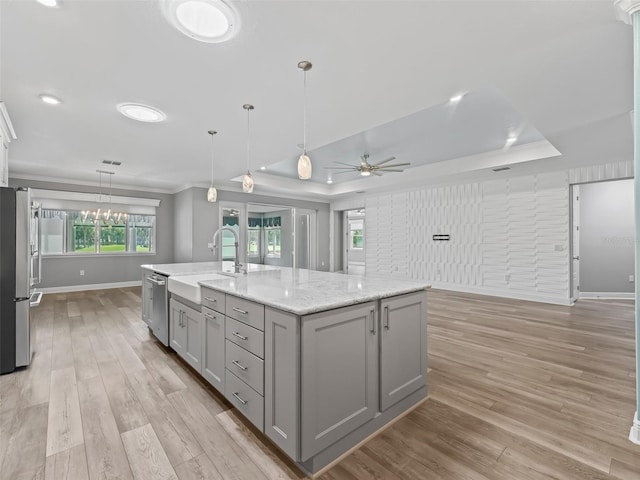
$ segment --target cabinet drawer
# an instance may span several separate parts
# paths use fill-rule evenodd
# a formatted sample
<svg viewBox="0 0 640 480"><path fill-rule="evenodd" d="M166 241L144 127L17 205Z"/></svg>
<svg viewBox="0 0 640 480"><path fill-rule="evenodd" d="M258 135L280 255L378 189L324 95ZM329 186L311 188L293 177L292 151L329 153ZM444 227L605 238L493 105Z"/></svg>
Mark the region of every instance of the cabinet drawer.
<svg viewBox="0 0 640 480"><path fill-rule="evenodd" d="M227 339L225 358L225 365L227 370L232 372L260 394L264 394L264 361L235 344Z"/></svg>
<svg viewBox="0 0 640 480"><path fill-rule="evenodd" d="M227 294L225 311L227 316L235 319L252 326L264 332L264 306L260 304L244 299Z"/></svg>
<svg viewBox="0 0 640 480"><path fill-rule="evenodd" d="M264 334L263 332L243 323L231 318L226 317L226 338L232 342L244 348L260 358L264 358Z"/></svg>
<svg viewBox="0 0 640 480"><path fill-rule="evenodd" d="M261 431L264 431L264 398L243 382L231 372L227 371L225 386L225 396L233 405Z"/></svg>
<svg viewBox="0 0 640 480"><path fill-rule="evenodd" d="M226 312L225 311L225 299L226 295L224 293L204 287L201 287L201 292L202 296L201 303L205 306L222 313Z"/></svg>

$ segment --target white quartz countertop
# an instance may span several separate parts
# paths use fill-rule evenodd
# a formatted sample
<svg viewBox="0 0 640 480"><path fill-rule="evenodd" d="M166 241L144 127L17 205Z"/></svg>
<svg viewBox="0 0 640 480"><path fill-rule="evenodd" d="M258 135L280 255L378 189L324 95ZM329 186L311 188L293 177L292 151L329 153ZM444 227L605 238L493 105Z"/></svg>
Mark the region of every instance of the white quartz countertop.
<svg viewBox="0 0 640 480"><path fill-rule="evenodd" d="M230 261L221 262L216 262L177 263L165 264L149 264L141 265L141 268L168 276L175 275L189 275L207 273L230 272L234 272L234 262ZM246 266L248 272L253 272L281 268L272 266L248 263Z"/></svg>
<svg viewBox="0 0 640 480"><path fill-rule="evenodd" d="M200 285L270 306L299 315L304 315L378 299L427 289L431 286L423 282L393 278L388 276L350 275L284 267L278 267L277 269L249 272L249 274L213 280L202 280L198 282Z"/></svg>

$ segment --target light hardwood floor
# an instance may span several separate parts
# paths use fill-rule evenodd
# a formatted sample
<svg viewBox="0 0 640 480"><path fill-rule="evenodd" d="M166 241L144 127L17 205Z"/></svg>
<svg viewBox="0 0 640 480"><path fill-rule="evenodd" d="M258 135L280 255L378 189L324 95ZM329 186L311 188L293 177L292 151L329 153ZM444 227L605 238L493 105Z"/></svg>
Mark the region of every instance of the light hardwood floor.
<svg viewBox="0 0 640 480"><path fill-rule="evenodd" d="M627 440L634 409L634 305L630 302L582 301L572 308L432 290L428 295L429 398L424 404L322 475L322 479L482 479L486 480L569 479L640 479L640 448ZM215 480L220 479L296 479L304 476L236 416L228 404L170 352L152 339L140 317L140 288L47 295L33 314L36 331L35 356L30 368L0 377L0 479L137 479Z"/></svg>

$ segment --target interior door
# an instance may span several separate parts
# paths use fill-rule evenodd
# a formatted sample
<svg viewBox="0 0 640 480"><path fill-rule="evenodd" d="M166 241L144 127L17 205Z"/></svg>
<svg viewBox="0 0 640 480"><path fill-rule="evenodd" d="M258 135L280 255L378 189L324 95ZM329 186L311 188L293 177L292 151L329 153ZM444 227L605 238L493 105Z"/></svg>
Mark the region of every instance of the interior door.
<svg viewBox="0 0 640 480"><path fill-rule="evenodd" d="M571 196L572 200L571 209L571 300L574 301L578 300L580 295L580 286L579 282L580 276L580 214L579 191L579 185L574 185L570 188L572 192Z"/></svg>

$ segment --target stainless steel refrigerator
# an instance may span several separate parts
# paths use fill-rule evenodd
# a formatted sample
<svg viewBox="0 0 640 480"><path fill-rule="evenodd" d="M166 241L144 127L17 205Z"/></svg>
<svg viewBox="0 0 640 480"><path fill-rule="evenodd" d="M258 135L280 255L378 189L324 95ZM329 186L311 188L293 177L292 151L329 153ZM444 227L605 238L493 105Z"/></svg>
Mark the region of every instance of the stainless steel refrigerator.
<svg viewBox="0 0 640 480"><path fill-rule="evenodd" d="M32 330L30 322L30 304L39 302L39 295L35 294L34 285L39 282L40 270L40 255L38 247L39 229L38 209L33 206L29 189L21 188L0 187L0 374L12 372L18 367L30 365L32 354Z"/></svg>

